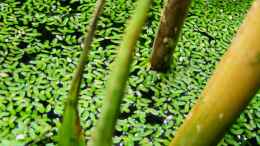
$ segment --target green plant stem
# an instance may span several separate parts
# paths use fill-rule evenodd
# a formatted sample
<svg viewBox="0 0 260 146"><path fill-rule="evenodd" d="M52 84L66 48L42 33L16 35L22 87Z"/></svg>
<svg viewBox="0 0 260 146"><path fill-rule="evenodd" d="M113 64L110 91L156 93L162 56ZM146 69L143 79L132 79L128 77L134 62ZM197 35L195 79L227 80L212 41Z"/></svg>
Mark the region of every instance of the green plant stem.
<svg viewBox="0 0 260 146"><path fill-rule="evenodd" d="M96 4L96 8L93 14L92 20L89 25L84 41L83 46L84 46L83 51L80 57L79 62L72 80L71 86L70 88L68 97L65 104L65 109L63 117L63 122L59 130L59 145L62 146L79 146L84 145L84 139L80 126L80 121L78 113L78 106L77 108L80 86L81 82L85 65L88 59L88 55L90 47L91 44L94 36L97 24L98 17L99 17L102 11L102 9L105 3L105 0L98 0Z"/></svg>
<svg viewBox="0 0 260 146"><path fill-rule="evenodd" d="M126 83L128 77L129 71L130 66L134 52L136 43L138 38L146 19L149 7L151 3L151 0L139 0L137 4L137 8L135 12L126 29L126 33L125 34L122 42L119 49L119 52L117 57L109 79L107 85L105 97L103 103L103 107L101 113L100 119L98 120L96 128L93 133L92 138L89 144L91 146L111 146L112 142L112 137L117 118L120 111L120 104L122 100Z"/></svg>
<svg viewBox="0 0 260 146"><path fill-rule="evenodd" d="M178 130L170 145L171 146L216 146L225 133L240 114L242 112L259 89L260 85L260 40L259 42L260 34L260 0L256 0L253 4L247 15L236 36L233 40L229 49L224 55L200 96L200 98L195 105L185 120L182 126Z"/></svg>

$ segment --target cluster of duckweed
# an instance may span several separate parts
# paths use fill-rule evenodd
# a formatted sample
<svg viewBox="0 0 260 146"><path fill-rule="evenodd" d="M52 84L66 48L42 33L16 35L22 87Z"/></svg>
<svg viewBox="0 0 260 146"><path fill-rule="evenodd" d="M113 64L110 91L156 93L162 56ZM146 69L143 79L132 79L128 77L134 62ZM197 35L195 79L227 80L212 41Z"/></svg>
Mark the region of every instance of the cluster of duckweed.
<svg viewBox="0 0 260 146"><path fill-rule="evenodd" d="M96 0L5 0L0 2L0 120L0 145L12 145L16 146L33 145L44 145L51 146L56 145L57 137L57 128L60 124L64 100L67 94L72 75L81 51L81 44L85 28L89 21ZM138 43L127 86L125 97L122 104L120 114L114 135L114 144L130 146L147 145L167 145L191 108L212 73L216 64L228 47L235 32L241 23L252 0L233 0L209 1L207 6L204 0L194 0L185 22L180 40L174 54L174 64L166 75L149 70L149 59L152 44L160 18L160 11L163 6L163 0L154 0L148 19ZM96 36L89 57L89 62L85 70L80 102L79 103L81 122L86 138L89 139L91 131L100 111L106 81L127 21L134 7L135 0L108 0L98 26ZM256 145L260 143L260 100L260 94L257 94L229 131L221 142L220 146L235 145Z"/></svg>

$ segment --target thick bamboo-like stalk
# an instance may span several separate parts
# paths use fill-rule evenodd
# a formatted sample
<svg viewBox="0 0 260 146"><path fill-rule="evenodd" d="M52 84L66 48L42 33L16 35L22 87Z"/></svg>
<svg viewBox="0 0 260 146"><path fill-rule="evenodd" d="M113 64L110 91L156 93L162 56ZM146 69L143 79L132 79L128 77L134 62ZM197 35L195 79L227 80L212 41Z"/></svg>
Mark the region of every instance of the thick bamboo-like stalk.
<svg viewBox="0 0 260 146"><path fill-rule="evenodd" d="M98 17L99 17L102 11L102 9L105 3L105 0L98 0L96 4L96 8L93 14L93 16L92 21L91 21L86 34L83 45L84 46L83 51L80 57L79 62L72 80L71 86L69 92L68 98L66 99L64 112L62 125L61 126L59 130L59 146L81 146L85 145L83 134L82 134L80 125L80 121L78 113L78 106L77 108L79 92L84 69L86 62L87 62L89 49L93 39L97 24Z"/></svg>
<svg viewBox="0 0 260 146"><path fill-rule="evenodd" d="M151 69L163 72L167 71L169 67L171 62L172 54L176 46L178 39L179 34L188 10L188 8L191 2L191 0L168 0L166 5L165 6L161 17L159 29L153 45L153 50L150 62L151 62Z"/></svg>
<svg viewBox="0 0 260 146"><path fill-rule="evenodd" d="M231 125L236 119L247 105L260 86L260 40L259 42L260 34L260 0L256 0L253 4L240 28L229 49L221 60L211 78L208 82L197 103L187 117L183 124L177 132L175 137L169 146L215 146L220 140Z"/></svg>
<svg viewBox="0 0 260 146"><path fill-rule="evenodd" d="M148 12L149 7L151 3L151 0L139 0L137 4L137 8L135 12L126 29L126 33L125 34L122 42L120 46L118 55L115 61L114 66L110 75L111 75L106 86L105 99L104 97L103 105L100 118L97 122L96 129L93 131L92 138L89 144L91 146L112 146L112 138L117 118L120 111L120 104L122 100L126 83L128 77L129 71L130 66L134 52L136 43L138 38L146 19Z"/></svg>

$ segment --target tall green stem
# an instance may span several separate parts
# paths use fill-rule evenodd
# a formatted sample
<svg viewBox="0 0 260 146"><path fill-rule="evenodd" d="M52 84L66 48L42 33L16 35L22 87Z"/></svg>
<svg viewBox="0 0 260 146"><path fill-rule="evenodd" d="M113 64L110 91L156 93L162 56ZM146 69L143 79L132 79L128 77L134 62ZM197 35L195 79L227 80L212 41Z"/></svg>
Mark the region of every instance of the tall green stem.
<svg viewBox="0 0 260 146"><path fill-rule="evenodd" d="M122 42L120 46L119 52L114 65L111 75L107 84L106 92L103 104L103 110L102 108L100 119L98 120L96 128L92 136L92 139L89 145L92 146L111 146L113 133L116 122L117 117L120 112L120 104L122 100L125 87L129 72L129 70L136 43L138 38L146 19L149 7L151 3L151 0L139 0L137 4L137 8L133 16L131 21L129 23L125 34Z"/></svg>
<svg viewBox="0 0 260 146"><path fill-rule="evenodd" d="M63 117L63 122L59 130L59 145L62 146L83 146L84 144L84 139L80 126L80 121L78 113L78 106L77 108L80 86L81 82L85 65L88 59L88 55L90 47L91 44L93 39L97 24L98 17L99 17L102 11L102 9L105 3L105 0L98 0L96 6L96 8L93 15L92 21L91 21L86 34L84 41L84 46L83 51L80 57L78 66L77 67L73 78L72 81L68 97L65 104L65 109Z"/></svg>

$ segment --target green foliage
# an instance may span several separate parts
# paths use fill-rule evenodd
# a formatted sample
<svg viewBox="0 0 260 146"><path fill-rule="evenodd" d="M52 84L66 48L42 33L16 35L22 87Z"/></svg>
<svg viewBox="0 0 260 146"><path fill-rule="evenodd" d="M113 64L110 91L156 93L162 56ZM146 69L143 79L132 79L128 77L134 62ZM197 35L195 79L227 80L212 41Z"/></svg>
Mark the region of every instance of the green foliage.
<svg viewBox="0 0 260 146"><path fill-rule="evenodd" d="M63 104L68 92L70 82L81 51L80 45L84 31L94 7L96 0L61 0L44 0L40 1L30 0L25 1L3 0L0 4L0 117L0 131L1 146L10 144L17 146L38 141L35 145L46 144L55 145L57 141L57 130L63 109ZM121 111L114 135L114 143L126 145L167 145L170 141L185 116L189 111L221 56L226 50L236 30L239 26L246 11L250 7L251 0L240 1L236 0L209 1L208 8L203 0L195 0L191 8L176 50L174 56L174 65L168 74L159 74L149 70L149 57L151 53L151 48L160 17L160 11L163 4L160 0L154 0L152 8L147 22L137 46L135 56L130 73L126 94L121 107ZM89 58L89 62L84 73L81 96L79 103L81 123L87 139L90 138L91 129L98 116L102 104L103 92L112 61L114 60L118 45L124 30L126 21L134 8L134 0L109 0L106 6L97 30L96 39L93 43ZM260 93L253 100L222 141L220 146L253 144L260 143L260 110ZM202 34L194 31L198 28L213 36L215 40L208 42L208 38Z"/></svg>

